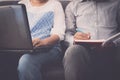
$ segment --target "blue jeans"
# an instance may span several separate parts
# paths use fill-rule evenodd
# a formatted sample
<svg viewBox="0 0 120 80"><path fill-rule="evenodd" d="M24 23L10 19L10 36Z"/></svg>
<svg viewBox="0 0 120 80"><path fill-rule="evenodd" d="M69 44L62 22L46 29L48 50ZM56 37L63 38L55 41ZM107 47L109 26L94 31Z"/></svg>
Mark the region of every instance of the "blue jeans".
<svg viewBox="0 0 120 80"><path fill-rule="evenodd" d="M54 62L55 61L60 59L61 57L61 50L58 48L55 47L50 50L51 51L45 52L35 53L29 54L25 54L20 58L18 66L18 70L19 80L42 80L42 76L41 71L43 63L44 65L50 63Z"/></svg>

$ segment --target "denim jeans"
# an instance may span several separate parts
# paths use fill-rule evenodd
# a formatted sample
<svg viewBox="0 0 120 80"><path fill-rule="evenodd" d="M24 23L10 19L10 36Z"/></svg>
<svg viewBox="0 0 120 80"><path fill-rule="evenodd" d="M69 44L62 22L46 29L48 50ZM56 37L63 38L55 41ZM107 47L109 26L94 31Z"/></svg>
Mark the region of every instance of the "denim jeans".
<svg viewBox="0 0 120 80"><path fill-rule="evenodd" d="M42 80L42 72L41 71L43 63L44 65L48 65L46 64L51 63L55 61L60 59L61 57L61 50L58 48L55 47L53 48L49 51L47 52L48 51L44 52L40 52L29 54L25 54L20 58L18 66L18 70L19 80Z"/></svg>

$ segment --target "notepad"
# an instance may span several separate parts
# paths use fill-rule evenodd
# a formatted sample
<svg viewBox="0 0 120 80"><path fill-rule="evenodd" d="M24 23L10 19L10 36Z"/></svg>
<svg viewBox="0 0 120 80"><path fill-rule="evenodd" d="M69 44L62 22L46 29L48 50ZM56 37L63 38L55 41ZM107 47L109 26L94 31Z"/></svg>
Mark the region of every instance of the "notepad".
<svg viewBox="0 0 120 80"><path fill-rule="evenodd" d="M112 42L120 38L120 32L110 37L103 42L102 45L103 46L110 43L111 42Z"/></svg>
<svg viewBox="0 0 120 80"><path fill-rule="evenodd" d="M112 36L107 39L103 39L95 40L74 40L74 42L79 43L101 43L102 47L103 46L110 43L111 42L112 42L118 39L119 37L120 39L120 32Z"/></svg>
<svg viewBox="0 0 120 80"><path fill-rule="evenodd" d="M85 43L83 42L87 43L85 42L90 43L101 43L105 42L105 39L102 39L98 40L73 40L76 42L80 42Z"/></svg>

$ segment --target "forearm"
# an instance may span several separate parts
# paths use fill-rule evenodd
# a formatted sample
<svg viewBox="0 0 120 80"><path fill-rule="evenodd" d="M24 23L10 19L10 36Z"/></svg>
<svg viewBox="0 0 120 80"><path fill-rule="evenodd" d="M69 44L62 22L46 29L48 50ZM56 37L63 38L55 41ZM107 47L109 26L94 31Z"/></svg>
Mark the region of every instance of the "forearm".
<svg viewBox="0 0 120 80"><path fill-rule="evenodd" d="M54 34L55 35L52 35L49 37L42 40L44 44L44 46L51 45L53 45L59 41L59 36Z"/></svg>

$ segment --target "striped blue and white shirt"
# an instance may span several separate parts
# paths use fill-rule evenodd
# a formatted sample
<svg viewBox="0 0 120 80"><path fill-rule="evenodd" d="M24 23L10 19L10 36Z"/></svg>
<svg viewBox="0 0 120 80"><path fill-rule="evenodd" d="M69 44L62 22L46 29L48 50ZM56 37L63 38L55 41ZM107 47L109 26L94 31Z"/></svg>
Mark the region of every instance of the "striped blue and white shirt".
<svg viewBox="0 0 120 80"><path fill-rule="evenodd" d="M49 0L47 3L42 6L38 7L30 5L32 4L28 1L30 0L23 0L19 3L21 3L25 4L27 11L28 19L30 27L30 28L32 39L34 38L38 38L43 39L48 37L53 34L57 34L59 36L60 40L63 40L64 38L65 27L65 23L64 12L61 5L58 1L53 0Z"/></svg>
<svg viewBox="0 0 120 80"><path fill-rule="evenodd" d="M50 32L53 26L54 17L54 13L52 11L50 12L50 11L45 13L41 16L40 17L38 13L38 15L34 15L33 13L28 13L28 19L30 23L30 27L32 38L35 38L40 37L38 38L43 39L50 36Z"/></svg>

